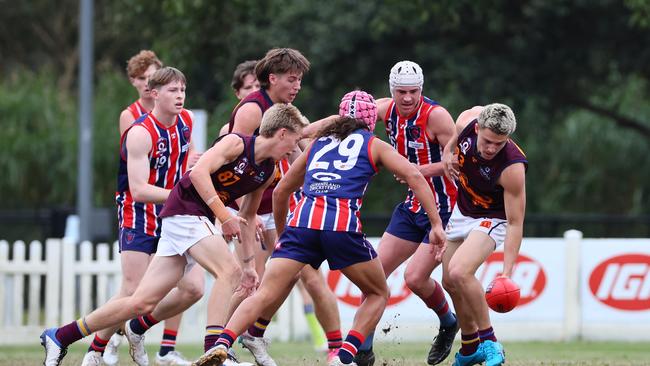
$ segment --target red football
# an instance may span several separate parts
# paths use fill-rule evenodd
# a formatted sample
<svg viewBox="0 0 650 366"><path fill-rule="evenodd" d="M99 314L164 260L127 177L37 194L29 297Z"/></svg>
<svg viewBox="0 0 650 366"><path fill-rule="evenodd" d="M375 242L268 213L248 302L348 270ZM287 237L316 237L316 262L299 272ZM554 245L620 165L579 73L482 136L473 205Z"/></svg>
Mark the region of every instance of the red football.
<svg viewBox="0 0 650 366"><path fill-rule="evenodd" d="M510 311L515 308L520 298L520 291L519 286L507 277L496 277L488 286L485 293L486 302L491 309L500 313L505 313Z"/></svg>

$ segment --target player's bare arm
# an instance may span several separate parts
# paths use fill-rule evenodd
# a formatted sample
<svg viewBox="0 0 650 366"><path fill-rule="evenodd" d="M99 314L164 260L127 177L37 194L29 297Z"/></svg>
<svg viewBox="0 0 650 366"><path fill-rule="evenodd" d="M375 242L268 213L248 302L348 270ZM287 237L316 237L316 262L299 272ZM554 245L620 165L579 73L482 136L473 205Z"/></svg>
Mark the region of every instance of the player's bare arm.
<svg viewBox="0 0 650 366"><path fill-rule="evenodd" d="M244 151L244 142L237 136L233 135L225 137L204 153L190 172L190 178L197 192L210 208L222 225L222 231L225 236L238 236L240 232L239 222L241 219L237 217L233 217L225 207L218 195L211 179L210 174L218 170L221 166L234 160Z"/></svg>
<svg viewBox="0 0 650 366"><path fill-rule="evenodd" d="M427 133L429 138L438 142L439 145L445 147L449 144L450 140L454 135L455 125L452 117L446 109L442 107L436 107L429 115L427 123ZM425 177L440 176L444 174L443 163L443 161L439 162L418 166L420 170Z"/></svg>
<svg viewBox="0 0 650 366"><path fill-rule="evenodd" d="M240 133L246 135L253 135L254 131L259 128L261 123L262 117L262 112L259 106L255 103L247 103L242 105L237 112L234 120L234 124L232 132Z"/></svg>
<svg viewBox="0 0 650 366"><path fill-rule="evenodd" d="M150 135L144 127L139 126L135 126L127 132L126 140L127 156L127 171L130 191L134 200L138 202L151 203L164 203L171 191L148 183L149 173L150 169L149 154L153 148Z"/></svg>
<svg viewBox="0 0 650 366"><path fill-rule="evenodd" d="M303 138L310 138L314 136L319 131L324 127L328 125L340 117L337 115L332 115L322 119L312 122L302 130L302 134Z"/></svg>
<svg viewBox="0 0 650 366"><path fill-rule="evenodd" d="M445 245L445 236L441 218L440 218L432 192L420 171L413 165L409 163L407 159L402 156L388 144L378 139L373 139L371 147L372 154L377 163L383 166L399 178L407 182L426 211L432 226L430 236L431 244L441 247ZM441 260L442 251L439 251L437 260Z"/></svg>
<svg viewBox="0 0 650 366"><path fill-rule="evenodd" d="M309 149L307 149L293 162L289 170L274 189L273 194L273 203L272 203L274 219L276 224L276 230L279 237L285 229L285 223L289 207L289 196L303 184L304 180L307 158Z"/></svg>
<svg viewBox="0 0 650 366"><path fill-rule="evenodd" d="M477 106L471 109L463 111L456 120L455 128L447 143L444 146L442 160L441 159L445 175L450 179L454 180L458 179L459 168L455 152L458 136L469 123L478 117L483 107Z"/></svg>
<svg viewBox="0 0 650 366"><path fill-rule="evenodd" d="M525 167L523 163L515 163L504 169L497 183L502 186L504 190L504 202L506 217L508 222L505 240L504 241L504 264L503 275L509 277L511 276L515 261L518 255L523 235L523 225L525 213L526 194L525 193Z"/></svg>
<svg viewBox="0 0 650 366"><path fill-rule="evenodd" d="M119 126L120 136L122 136L127 129L131 126L134 121L133 116L129 110L127 109L126 109L121 112L119 119Z"/></svg>
<svg viewBox="0 0 650 366"><path fill-rule="evenodd" d="M389 107L392 100L392 98L381 98L376 100L377 108L377 114L378 120L385 121L385 117Z"/></svg>

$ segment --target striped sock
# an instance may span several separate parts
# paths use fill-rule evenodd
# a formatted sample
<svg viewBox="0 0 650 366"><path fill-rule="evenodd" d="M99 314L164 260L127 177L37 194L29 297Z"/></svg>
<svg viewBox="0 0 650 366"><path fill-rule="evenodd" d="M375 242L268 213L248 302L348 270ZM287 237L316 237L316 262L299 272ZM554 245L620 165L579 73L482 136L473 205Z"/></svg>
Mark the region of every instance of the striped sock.
<svg viewBox="0 0 650 366"><path fill-rule="evenodd" d="M60 343L61 343L62 347L66 347L71 344L91 334L91 332L85 321L85 318L81 318L64 326L60 328L56 331L55 336Z"/></svg>
<svg viewBox="0 0 650 366"><path fill-rule="evenodd" d="M452 325L456 322L456 318L449 306L443 291L442 286L438 282L434 281L435 288L433 293L428 297L423 299L423 300L427 307L433 310L438 316L440 320L440 325L444 327L448 327Z"/></svg>
<svg viewBox="0 0 650 366"><path fill-rule="evenodd" d="M373 346L374 336L375 332L373 331L371 331L361 346L360 345L359 351L371 351Z"/></svg>
<svg viewBox="0 0 650 366"><path fill-rule="evenodd" d="M263 337L264 334L271 320L267 320L262 318L258 318L256 322L248 328L248 332L250 336L257 337Z"/></svg>
<svg viewBox="0 0 650 366"><path fill-rule="evenodd" d="M176 341L177 334L178 332L171 329L164 329L163 335L160 348L159 355L162 357L175 349Z"/></svg>
<svg viewBox="0 0 650 366"><path fill-rule="evenodd" d="M216 342L216 344L222 344L229 348L231 347L237 337L235 333L228 329L223 329L222 333Z"/></svg>
<svg viewBox="0 0 650 366"><path fill-rule="evenodd" d="M490 327L483 330L479 330L478 334L481 342L488 340L490 340L497 343L497 339L494 332L493 328L490 326Z"/></svg>
<svg viewBox="0 0 650 366"><path fill-rule="evenodd" d="M154 318L151 313L146 315L133 319L129 322L131 330L136 334L140 335L144 334L147 330L159 322L159 321Z"/></svg>
<svg viewBox="0 0 650 366"><path fill-rule="evenodd" d="M479 334L480 333L476 332L471 334L461 334L461 344L460 355L467 356L476 353L480 343Z"/></svg>
<svg viewBox="0 0 650 366"><path fill-rule="evenodd" d="M206 334L204 338L204 352L207 352L211 348L212 348L222 333L223 333L224 327L220 325L207 325L206 328Z"/></svg>
<svg viewBox="0 0 650 366"><path fill-rule="evenodd" d="M331 350L337 349L341 347L343 343L342 335L340 329L336 329L338 330L327 332L326 335L328 345L328 349Z"/></svg>
<svg viewBox="0 0 650 366"><path fill-rule="evenodd" d="M360 333L354 330L350 330L343 344L338 353L339 358L344 364L348 364L352 362L356 354L358 349L364 341L365 337Z"/></svg>
<svg viewBox="0 0 650 366"><path fill-rule="evenodd" d="M104 351L109 340L104 340L100 338L96 333L95 336L91 344L88 349L88 352L92 352L94 351L99 352L103 355Z"/></svg>

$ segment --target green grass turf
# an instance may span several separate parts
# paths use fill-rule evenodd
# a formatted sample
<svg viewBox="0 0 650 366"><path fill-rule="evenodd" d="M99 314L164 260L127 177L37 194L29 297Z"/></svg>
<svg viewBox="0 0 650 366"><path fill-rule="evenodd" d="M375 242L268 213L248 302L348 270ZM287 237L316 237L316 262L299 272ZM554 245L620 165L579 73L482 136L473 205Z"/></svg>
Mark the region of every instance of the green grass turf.
<svg viewBox="0 0 650 366"><path fill-rule="evenodd" d="M552 365L573 366L577 365L592 366L625 366L650 365L650 343L598 342L572 342L568 343L540 342L514 342L505 344L507 360L506 366L541 365L548 366ZM377 358L376 366L405 366L426 365L426 357L429 347L427 343L378 343L375 347ZM318 365L325 366L325 356L314 352L308 343L287 343L275 342L270 346L271 353L279 366ZM0 346L0 366L15 366L38 365L42 363L43 351L42 346ZM87 345L78 344L71 347L68 354L64 360L63 365L80 365ZM178 350L188 357L197 358L202 352L202 345L179 345ZM128 355L127 348L122 346L120 365L134 365ZM247 351L235 346L241 361L253 362ZM151 345L148 349L152 366L157 347ZM459 348L457 343L449 358L440 365L452 365L453 353Z"/></svg>

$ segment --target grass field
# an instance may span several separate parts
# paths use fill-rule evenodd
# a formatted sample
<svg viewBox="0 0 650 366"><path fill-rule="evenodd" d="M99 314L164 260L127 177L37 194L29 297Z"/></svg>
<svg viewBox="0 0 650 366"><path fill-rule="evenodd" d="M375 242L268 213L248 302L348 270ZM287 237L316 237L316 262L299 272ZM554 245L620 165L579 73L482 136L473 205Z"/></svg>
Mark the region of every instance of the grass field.
<svg viewBox="0 0 650 366"><path fill-rule="evenodd" d="M546 342L518 342L505 344L507 359L506 366L541 365L547 366L554 365L615 366L650 365L650 343L594 342L551 343ZM426 354L430 345L423 343L378 343L375 348L378 357L375 366L405 366L426 365ZM308 343L284 343L276 342L271 345L271 353L279 366L318 365L325 366L325 357L314 353ZM0 346L0 366L29 366L42 364L43 356L42 346ZM80 365L86 346L77 345L72 346L62 365ZM197 357L202 353L199 345L182 345L177 348L187 357ZM237 352L241 361L253 361L248 352L237 347ZM122 347L121 365L133 365L126 351L126 347ZM151 361L158 348L152 347L148 348ZM441 365L452 365L453 354ZM456 344L453 353L459 348Z"/></svg>

